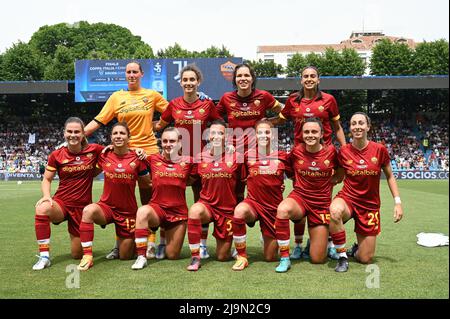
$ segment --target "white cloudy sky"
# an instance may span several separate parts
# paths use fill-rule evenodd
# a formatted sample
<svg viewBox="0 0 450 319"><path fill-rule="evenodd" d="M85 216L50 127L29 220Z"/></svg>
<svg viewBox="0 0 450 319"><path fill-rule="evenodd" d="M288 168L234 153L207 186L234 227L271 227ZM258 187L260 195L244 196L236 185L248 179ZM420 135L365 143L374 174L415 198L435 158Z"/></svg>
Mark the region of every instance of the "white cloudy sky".
<svg viewBox="0 0 450 319"><path fill-rule="evenodd" d="M3 2L0 17L0 54L19 41L27 42L35 31L41 26L65 22L71 23L81 20L92 22L114 23L130 29L133 34L138 35L156 51L178 42L185 49L201 51L212 45L226 47L236 56L254 60L258 45L302 44L326 44L337 43L348 38L352 30L382 30L387 35L408 37L418 41L431 41L442 38L449 40L449 5L448 0L280 0L172 0L150 1L136 0L132 1L104 0L73 0L69 1L53 0L26 1L15 0Z"/></svg>

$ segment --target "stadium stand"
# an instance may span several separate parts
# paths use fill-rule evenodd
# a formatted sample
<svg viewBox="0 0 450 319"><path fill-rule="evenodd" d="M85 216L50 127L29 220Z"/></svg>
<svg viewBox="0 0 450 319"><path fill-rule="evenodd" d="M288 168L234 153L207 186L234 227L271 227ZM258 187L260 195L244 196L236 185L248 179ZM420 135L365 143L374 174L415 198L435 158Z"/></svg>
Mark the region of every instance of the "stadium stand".
<svg viewBox="0 0 450 319"><path fill-rule="evenodd" d="M394 170L449 170L448 125L448 117L431 120L423 120L413 123L404 120L378 119L374 118L371 136L372 140L385 144L391 156L391 163ZM45 125L33 118L26 120L12 117L0 124L0 172L20 173L29 172L38 173L40 164L45 163L50 152L62 142L62 130L65 119L55 119L51 122L46 121ZM278 143L279 149L288 152L292 149L293 141L293 128L292 123L288 123L279 129ZM108 144L107 127L97 131L90 141L104 145ZM348 132L348 124L343 122L344 130Z"/></svg>

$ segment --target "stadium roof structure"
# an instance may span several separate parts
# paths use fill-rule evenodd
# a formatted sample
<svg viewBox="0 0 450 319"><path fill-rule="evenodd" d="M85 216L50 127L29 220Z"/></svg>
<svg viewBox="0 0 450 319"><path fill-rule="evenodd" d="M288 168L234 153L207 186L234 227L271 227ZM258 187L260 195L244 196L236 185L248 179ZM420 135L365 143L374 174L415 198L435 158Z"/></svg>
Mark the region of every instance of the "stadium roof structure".
<svg viewBox="0 0 450 319"><path fill-rule="evenodd" d="M320 88L323 90L369 90L392 89L449 89L449 79L448 75L432 75L428 76L336 76L320 76ZM267 90L295 90L299 89L300 78L296 77L294 78L258 78L257 88Z"/></svg>
<svg viewBox="0 0 450 319"><path fill-rule="evenodd" d="M69 81L0 81L0 94L31 94L54 93L69 93Z"/></svg>
<svg viewBox="0 0 450 319"><path fill-rule="evenodd" d="M320 86L322 90L368 90L391 89L449 89L449 75L431 75L429 76L327 76L321 76ZM74 88L74 81L15 81L13 82L0 82L0 94L52 94L50 93L63 94L73 92ZM297 90L299 87L299 77L295 78L258 78L257 88L265 90Z"/></svg>

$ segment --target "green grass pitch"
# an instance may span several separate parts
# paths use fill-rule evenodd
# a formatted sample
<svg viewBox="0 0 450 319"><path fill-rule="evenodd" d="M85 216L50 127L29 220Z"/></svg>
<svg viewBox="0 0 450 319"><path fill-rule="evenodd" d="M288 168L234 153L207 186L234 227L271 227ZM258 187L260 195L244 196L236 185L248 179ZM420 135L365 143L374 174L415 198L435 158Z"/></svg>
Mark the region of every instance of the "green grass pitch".
<svg viewBox="0 0 450 319"><path fill-rule="evenodd" d="M248 248L250 265L245 271L235 272L231 270L234 261L220 262L214 260L215 240L209 232L208 244L211 258L203 263L200 271L193 273L185 270L190 257L186 239L181 259L176 261L150 261L148 267L140 271L130 270L133 261L109 261L104 258L114 243L114 228L112 224L104 230L96 225L94 244L94 267L87 272L80 274L79 288L70 288L71 277L70 266L79 264L70 258L70 249L66 223L52 227L51 250L52 267L35 272L31 268L36 261L37 247L34 230L34 204L40 197L39 182L24 182L20 185L15 182L0 182L0 283L0 298L182 298L258 298L292 299L305 298L324 299L339 298L377 299L382 298L449 298L449 256L448 247L427 248L416 245L416 235L420 232L439 232L449 235L449 181L398 181L405 213L404 219L398 224L393 224L393 202L385 180L381 180L382 207L381 212L382 232L378 238L375 262L376 268L368 268L351 260L349 273L339 274L334 272L335 260L322 265L313 265L306 261L293 261L291 271L280 275L274 271L277 263L264 262L259 237L259 224L248 230ZM346 223L348 246L354 242L353 221ZM102 187L102 182L94 182L94 200L98 200ZM373 269L379 272L379 286L371 279L374 274ZM189 206L192 202L192 191L188 189ZM291 190L291 184L287 181L286 194ZM57 182L53 182L52 191L56 189Z"/></svg>

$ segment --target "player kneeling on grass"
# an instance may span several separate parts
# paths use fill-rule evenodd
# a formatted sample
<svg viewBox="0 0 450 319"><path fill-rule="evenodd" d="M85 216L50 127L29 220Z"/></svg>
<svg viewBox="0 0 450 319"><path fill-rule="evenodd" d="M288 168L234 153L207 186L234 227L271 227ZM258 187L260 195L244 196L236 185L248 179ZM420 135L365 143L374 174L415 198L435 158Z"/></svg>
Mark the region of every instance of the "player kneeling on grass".
<svg viewBox="0 0 450 319"><path fill-rule="evenodd" d="M350 119L350 129L353 139L351 143L342 147L338 155L339 165L344 169L340 171L345 175L344 184L342 189L333 200L330 207L331 218L330 225L330 232L337 251L340 256L335 272L346 272L349 267L345 248L346 242L346 236L344 224L352 217L355 221L355 231L358 243L353 246L348 253L358 261L364 264L371 263L375 253L376 237L380 232L380 197L379 193L381 172L383 170L391 193L395 200L394 215L394 222L401 221L403 214L400 197L395 177L392 172L389 155L385 146L368 140L367 135L370 128L370 119L365 113L357 112Z"/></svg>
<svg viewBox="0 0 450 319"><path fill-rule="evenodd" d="M228 261L231 257L231 249L233 237L232 225L233 213L235 207L237 203L236 189L238 180L242 181L242 167L243 159L241 154L237 153L225 153L226 124L222 120L217 120L212 123L209 129L209 134L210 148L196 156L195 162L197 166L198 175L200 176L202 185L199 201L192 205L188 214L188 237L192 258L187 270L192 271L196 271L201 267L200 256L200 246L202 229L202 225L208 224L214 221L214 230L213 235L216 239L216 253L218 261Z"/></svg>
<svg viewBox="0 0 450 319"><path fill-rule="evenodd" d="M287 154L274 148L273 141L275 137L273 126L268 120L261 120L256 125L257 147L249 150L245 155L245 161L244 168L247 179L247 198L235 207L233 221L233 237L235 246L238 253L237 260L232 269L238 271L245 269L248 265L248 258L246 248L246 224L252 225L259 219L264 245L264 257L266 261L273 261L277 260L278 247L275 232L275 222L278 204L283 200L283 195L284 175L289 166L287 162Z"/></svg>
<svg viewBox="0 0 450 319"><path fill-rule="evenodd" d="M139 208L137 213L135 239L136 249L138 256L131 268L137 270L144 268L147 264L147 260L146 256L148 231L149 227L154 229L160 226L165 228L165 256L169 259L178 259L182 248L186 231L186 224L188 217L188 209L186 203L185 191L188 182L193 182L194 178L190 176L194 168L193 158L186 156L181 156L181 137L177 128L169 127L163 133L161 138L162 154L157 154L151 155L149 159L152 179L153 191L150 203Z"/></svg>
<svg viewBox="0 0 450 319"><path fill-rule="evenodd" d="M302 126L302 135L304 142L296 145L288 157L295 174L294 188L287 198L282 201L278 207L275 227L281 258L275 272L287 272L291 266L289 255L290 237L289 220L300 220L306 216L308 221L308 229L310 236L310 261L317 264L326 262L327 258L329 211L329 206L331 202L332 190L335 181L334 172L337 167L337 152L334 146L323 144L323 129L320 119L308 118Z"/></svg>
<svg viewBox="0 0 450 319"><path fill-rule="evenodd" d="M41 186L43 197L35 204L35 229L40 255L32 270L41 270L50 266L50 241L51 229L50 222L57 224L67 220L71 243L71 254L74 259L80 259L82 255L79 228L83 208L92 202L92 190L93 178L99 173L95 168L97 160L103 149L101 145L87 143L84 133L84 123L78 117L69 117L64 126L64 137L66 145L52 152L49 156ZM56 193L51 198L51 184L57 172L59 177L59 184Z"/></svg>
<svg viewBox="0 0 450 319"><path fill-rule="evenodd" d="M94 223L102 226L113 223L115 224L116 234L119 239L119 256L121 260L131 259L134 255L134 233L135 229L137 205L135 195L135 190L136 182L138 182L141 200L144 203L148 203L150 199L150 176L145 162L139 159L135 153L128 148L130 133L127 124L123 122L119 122L113 126L111 134L111 140L113 147L113 151L104 153L100 156L97 164L104 172L104 187L102 195L99 202L86 206L83 210L82 220L80 226L80 234L81 244L83 248L83 257L78 267L79 270L85 271L93 266L93 253L92 249L94 234Z"/></svg>

